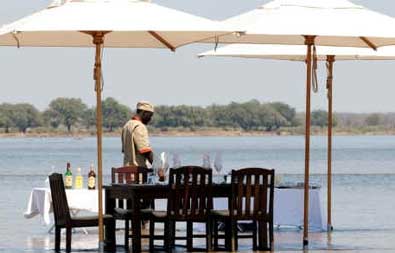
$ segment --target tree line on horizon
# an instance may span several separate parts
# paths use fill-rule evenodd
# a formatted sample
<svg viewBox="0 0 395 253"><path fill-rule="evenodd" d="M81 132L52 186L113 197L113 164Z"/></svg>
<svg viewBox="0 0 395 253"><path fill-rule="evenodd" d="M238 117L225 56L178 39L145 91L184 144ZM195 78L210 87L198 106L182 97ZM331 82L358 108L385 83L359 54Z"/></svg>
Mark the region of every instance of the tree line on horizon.
<svg viewBox="0 0 395 253"><path fill-rule="evenodd" d="M206 128L218 128L226 130L263 131L273 131L285 127L293 127L304 126L304 116L288 104L280 102L261 103L257 99L242 103L233 102L227 105L218 105L214 104L206 107L182 105L172 106L163 105L155 107L155 114L150 127L164 131L172 128L194 130ZM0 104L0 128L3 128L5 133L9 133L13 128L23 133L32 128L57 129L64 128L68 131L94 128L96 124L96 108L87 106L81 99L60 97L51 101L47 109L41 112L33 105L28 103L20 103L16 104L4 103ZM107 131L112 132L122 127L129 118L133 115L133 111L127 106L120 103L114 98L109 97L102 102L103 118L103 126ZM388 125L395 126L395 114L343 114L335 114L333 126L339 125L349 127ZM328 125L327 118L327 112L323 110L314 110L311 117L313 126L324 127Z"/></svg>

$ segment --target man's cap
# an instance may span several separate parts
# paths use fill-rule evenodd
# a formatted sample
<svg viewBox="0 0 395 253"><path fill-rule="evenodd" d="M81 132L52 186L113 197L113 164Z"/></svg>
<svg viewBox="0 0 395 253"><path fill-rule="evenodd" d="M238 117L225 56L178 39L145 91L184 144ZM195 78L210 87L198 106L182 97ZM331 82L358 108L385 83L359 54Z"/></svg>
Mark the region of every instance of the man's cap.
<svg viewBox="0 0 395 253"><path fill-rule="evenodd" d="M148 111L150 112L154 112L154 106L149 102L145 101L141 101L139 102L138 102L136 107L137 107L138 110Z"/></svg>

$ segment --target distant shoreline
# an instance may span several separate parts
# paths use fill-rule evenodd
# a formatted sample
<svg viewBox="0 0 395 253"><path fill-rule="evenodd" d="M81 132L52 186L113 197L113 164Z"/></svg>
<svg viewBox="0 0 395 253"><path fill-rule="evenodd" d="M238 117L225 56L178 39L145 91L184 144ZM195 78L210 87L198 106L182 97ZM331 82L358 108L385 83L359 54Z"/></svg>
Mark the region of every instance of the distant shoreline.
<svg viewBox="0 0 395 253"><path fill-rule="evenodd" d="M203 130L170 130L166 131L154 130L150 130L150 136L161 137L236 137L240 136L243 137L279 136L304 136L304 130L299 128L297 129L290 129L271 131L250 131L228 130L215 129ZM9 133L0 133L0 138L60 138L58 137L65 138L69 137L72 138L95 137L97 133L94 131L76 131L71 133L63 132L28 132L24 134L15 132ZM338 129L334 128L333 133L334 136L379 136L379 135L390 136L395 135L395 129L383 130L370 130L366 129L362 130ZM311 136L326 136L327 132L326 128L313 128L311 132ZM112 132L103 132L103 137L119 137L121 134L119 130Z"/></svg>

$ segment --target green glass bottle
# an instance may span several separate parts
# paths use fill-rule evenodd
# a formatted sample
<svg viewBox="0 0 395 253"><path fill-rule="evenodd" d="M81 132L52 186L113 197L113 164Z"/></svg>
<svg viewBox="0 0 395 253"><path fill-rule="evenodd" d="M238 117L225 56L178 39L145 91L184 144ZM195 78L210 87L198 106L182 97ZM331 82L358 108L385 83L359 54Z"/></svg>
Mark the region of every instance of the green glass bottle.
<svg viewBox="0 0 395 253"><path fill-rule="evenodd" d="M72 175L70 162L67 162L66 170L65 175L65 182L64 184L66 189L72 189L73 183L73 179Z"/></svg>

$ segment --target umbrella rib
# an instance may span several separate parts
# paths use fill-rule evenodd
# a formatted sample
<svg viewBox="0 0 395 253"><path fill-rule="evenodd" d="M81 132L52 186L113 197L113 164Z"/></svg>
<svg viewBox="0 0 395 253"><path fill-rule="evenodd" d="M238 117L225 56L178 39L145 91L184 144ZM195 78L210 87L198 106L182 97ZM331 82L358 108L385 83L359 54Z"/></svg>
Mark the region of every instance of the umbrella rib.
<svg viewBox="0 0 395 253"><path fill-rule="evenodd" d="M148 31L148 33L164 45L172 51L174 52L176 48L167 41L157 33L153 31Z"/></svg>
<svg viewBox="0 0 395 253"><path fill-rule="evenodd" d="M360 37L360 39L368 45L368 46L376 51L377 51L377 46L373 44L370 40L365 37Z"/></svg>

